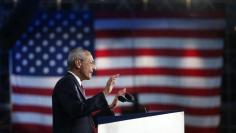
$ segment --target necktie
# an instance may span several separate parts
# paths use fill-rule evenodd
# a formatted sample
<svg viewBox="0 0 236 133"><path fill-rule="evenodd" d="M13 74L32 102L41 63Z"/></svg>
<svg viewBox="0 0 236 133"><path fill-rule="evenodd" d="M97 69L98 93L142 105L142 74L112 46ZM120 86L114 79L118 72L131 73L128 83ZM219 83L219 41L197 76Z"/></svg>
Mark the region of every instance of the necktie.
<svg viewBox="0 0 236 133"><path fill-rule="evenodd" d="M86 97L85 90L82 84L81 83L80 89L81 91L84 96L85 97Z"/></svg>
<svg viewBox="0 0 236 133"><path fill-rule="evenodd" d="M93 133L97 133L97 128L96 128L93 120L91 116L90 117L90 118L92 126ZM82 93L86 99L86 97L85 90L82 84L81 84L80 88Z"/></svg>
<svg viewBox="0 0 236 133"><path fill-rule="evenodd" d="M92 128L93 128L93 133L97 133L97 128L95 126L94 124Z"/></svg>
<svg viewBox="0 0 236 133"><path fill-rule="evenodd" d="M93 133L97 133L97 127L96 129L95 124L92 118L92 116L90 116L90 118L92 126Z"/></svg>

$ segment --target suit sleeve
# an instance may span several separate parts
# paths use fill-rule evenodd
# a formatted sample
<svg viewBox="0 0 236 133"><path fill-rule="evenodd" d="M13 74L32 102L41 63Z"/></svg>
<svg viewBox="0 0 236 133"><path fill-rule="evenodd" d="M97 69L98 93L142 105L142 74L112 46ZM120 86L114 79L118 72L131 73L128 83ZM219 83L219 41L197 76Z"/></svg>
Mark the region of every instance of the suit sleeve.
<svg viewBox="0 0 236 133"><path fill-rule="evenodd" d="M100 110L94 113L93 113L92 117L96 127L98 126L98 123L97 119L98 117L107 116L115 116L114 112L109 108L105 108L107 109Z"/></svg>
<svg viewBox="0 0 236 133"><path fill-rule="evenodd" d="M55 98L54 98L60 106L63 111L70 117L81 117L90 114L95 111L100 110L104 110L102 109L108 108L108 104L103 93L102 92L86 100L83 100L81 96L80 97L76 91L76 86L73 82L73 81L68 78L58 82L55 88L54 92Z"/></svg>

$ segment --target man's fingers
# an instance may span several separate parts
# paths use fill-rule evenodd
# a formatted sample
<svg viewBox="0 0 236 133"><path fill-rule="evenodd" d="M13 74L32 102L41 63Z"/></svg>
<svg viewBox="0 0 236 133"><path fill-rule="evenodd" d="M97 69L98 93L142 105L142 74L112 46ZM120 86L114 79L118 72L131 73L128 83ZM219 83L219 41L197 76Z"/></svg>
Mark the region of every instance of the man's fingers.
<svg viewBox="0 0 236 133"><path fill-rule="evenodd" d="M104 91L106 95L107 94L111 93L112 90L114 85L115 85L115 81L117 77L118 78L120 74L115 74L117 75L112 75L108 80Z"/></svg>
<svg viewBox="0 0 236 133"><path fill-rule="evenodd" d="M108 83L109 85L109 83L113 85L115 82L116 78L118 78L120 74L115 74L117 75L113 75L109 78Z"/></svg>
<svg viewBox="0 0 236 133"><path fill-rule="evenodd" d="M119 77L120 74L117 74L112 76L111 75L110 80L114 81L115 79Z"/></svg>
<svg viewBox="0 0 236 133"><path fill-rule="evenodd" d="M121 90L122 93L126 93L126 88L125 88Z"/></svg>
<svg viewBox="0 0 236 133"><path fill-rule="evenodd" d="M123 89L118 91L118 96L122 95L126 93L126 88Z"/></svg>
<svg viewBox="0 0 236 133"><path fill-rule="evenodd" d="M110 77L115 78L119 77L120 74L117 74Z"/></svg>

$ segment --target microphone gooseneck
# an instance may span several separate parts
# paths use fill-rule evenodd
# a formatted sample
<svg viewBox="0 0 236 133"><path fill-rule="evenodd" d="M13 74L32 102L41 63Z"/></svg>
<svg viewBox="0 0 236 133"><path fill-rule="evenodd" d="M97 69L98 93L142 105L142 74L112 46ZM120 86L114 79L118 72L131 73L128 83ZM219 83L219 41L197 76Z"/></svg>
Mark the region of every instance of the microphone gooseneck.
<svg viewBox="0 0 236 133"><path fill-rule="evenodd" d="M136 101L135 100L134 96L128 93L123 94L125 95L118 96L118 100L121 102L130 102L136 104L138 104L140 107L140 104ZM145 106L141 105L141 106L144 110L145 114L146 113L148 112Z"/></svg>
<svg viewBox="0 0 236 133"><path fill-rule="evenodd" d="M128 102L137 103L134 98L131 94L125 93L124 95L118 96L118 100L122 102Z"/></svg>
<svg viewBox="0 0 236 133"><path fill-rule="evenodd" d="M127 99L123 96L118 96L118 100L122 102L127 102Z"/></svg>
<svg viewBox="0 0 236 133"><path fill-rule="evenodd" d="M129 100L131 101L135 101L134 97L132 97L134 96L128 93L125 93L125 97Z"/></svg>

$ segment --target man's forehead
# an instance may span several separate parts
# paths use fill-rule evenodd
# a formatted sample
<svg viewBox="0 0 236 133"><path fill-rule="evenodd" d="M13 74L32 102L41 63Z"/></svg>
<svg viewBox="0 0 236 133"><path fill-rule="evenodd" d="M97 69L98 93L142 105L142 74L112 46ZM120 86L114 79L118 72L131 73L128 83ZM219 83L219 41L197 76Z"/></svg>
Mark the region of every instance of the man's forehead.
<svg viewBox="0 0 236 133"><path fill-rule="evenodd" d="M86 56L83 58L90 60L94 60L92 55L89 51L85 51L84 55Z"/></svg>

